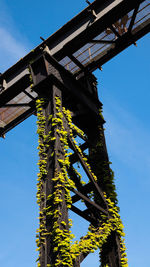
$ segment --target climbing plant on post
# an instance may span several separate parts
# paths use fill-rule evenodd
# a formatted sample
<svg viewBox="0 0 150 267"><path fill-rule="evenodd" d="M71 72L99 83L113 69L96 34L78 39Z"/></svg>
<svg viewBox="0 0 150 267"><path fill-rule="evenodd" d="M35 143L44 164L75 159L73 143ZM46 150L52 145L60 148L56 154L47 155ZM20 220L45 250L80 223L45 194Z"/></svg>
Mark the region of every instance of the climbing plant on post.
<svg viewBox="0 0 150 267"><path fill-rule="evenodd" d="M119 210L117 206L117 196L114 181L114 174L110 167L110 164L107 152L104 134L104 130L103 126L104 120L101 112L100 110L100 115L98 120L97 121L92 127L92 131L91 132L89 128L88 134L89 140L89 159L90 165L93 171L97 177L97 181L103 192L105 192L108 198L109 198L116 208L119 212ZM107 264L111 267L115 267L119 266L119 262L121 262L120 243L118 234L115 229L114 231L111 231L111 233L107 239L107 240L103 245L100 251L100 257L102 266L105 266ZM104 205L103 204L94 191L94 198L100 205Z"/></svg>
<svg viewBox="0 0 150 267"><path fill-rule="evenodd" d="M89 253L93 252L97 249L100 249L101 255L101 263L102 267L128 267L123 238L123 226L118 213L117 200L113 178L113 174L109 166L108 157L104 139L103 124L104 121L101 114L96 117L96 121L92 117L87 120L91 127L87 127L85 122L82 130L73 123L71 113L68 109L62 106L62 93L57 87L53 85L48 96L38 98L36 105L37 109L39 142L39 166L37 200L40 210L40 223L37 232L37 244L39 252L38 267L60 267L64 266L75 267L79 267L81 262ZM78 241L72 242L73 235L70 230L71 222L68 218L68 208L76 211L90 222L89 228L87 234ZM84 187L81 175L73 166L71 155L81 164L89 181ZM88 214L76 208L73 204L74 197L78 200L81 199L87 208ZM82 150L82 146L77 143L76 136L79 136L88 143L89 152L87 156ZM75 196L70 195L71 190ZM83 128L85 129L86 135L84 134ZM69 153L71 148L73 154Z"/></svg>
<svg viewBox="0 0 150 267"><path fill-rule="evenodd" d="M66 155L67 145L67 134L64 128L63 124L61 108L61 92L53 85L50 96L44 99L40 97L37 101L38 132L39 136L39 166L37 199L40 207L40 223L39 228L37 231L37 244L39 252L38 266L44 267L65 265L66 266L71 266L71 262L72 260L69 252L70 248L71 236L69 229L68 213L68 209L70 206L70 192L68 189L68 185L66 169L68 164Z"/></svg>

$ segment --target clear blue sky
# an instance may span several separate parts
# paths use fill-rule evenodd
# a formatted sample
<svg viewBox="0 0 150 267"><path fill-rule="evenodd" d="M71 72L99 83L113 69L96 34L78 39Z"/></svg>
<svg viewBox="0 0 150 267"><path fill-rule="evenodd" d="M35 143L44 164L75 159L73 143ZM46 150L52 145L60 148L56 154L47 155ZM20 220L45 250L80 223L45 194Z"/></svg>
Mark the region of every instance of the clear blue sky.
<svg viewBox="0 0 150 267"><path fill-rule="evenodd" d="M115 176L118 196L122 219L125 226L127 252L130 267L149 267L150 233L150 215L149 211L150 195L150 129L149 121L150 113L150 58L149 54L150 40L148 35L137 42L138 47L132 46L103 66L103 72L97 71L95 73L98 79L99 96L104 105L104 116L106 120L105 128L106 138L110 160L113 163L112 168L115 172ZM0 234L1 238L0 247L0 266L5 267L31 267L36 266L35 260L37 256L35 250L35 233L38 223L38 209L36 203L36 174L38 169L36 164L38 160L37 150L36 117L32 116L7 134L5 140L0 138L0 215ZM40 36L46 38L50 35L84 8L87 6L84 0L78 0L74 1L66 0L45 1L13 0L1 0L0 5L0 72L2 72L12 65L20 58L40 43ZM84 267L99 266L97 256L93 254L90 258L80 266ZM86 232L86 226L82 223L83 232Z"/></svg>

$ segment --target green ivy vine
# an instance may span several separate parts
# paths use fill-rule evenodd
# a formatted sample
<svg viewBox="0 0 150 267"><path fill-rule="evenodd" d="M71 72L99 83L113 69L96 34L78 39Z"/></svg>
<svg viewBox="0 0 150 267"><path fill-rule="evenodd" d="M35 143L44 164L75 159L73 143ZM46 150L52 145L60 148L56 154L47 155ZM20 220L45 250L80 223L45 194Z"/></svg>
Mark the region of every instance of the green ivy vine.
<svg viewBox="0 0 150 267"><path fill-rule="evenodd" d="M56 112L54 116L50 115L48 119L51 124L51 130L46 136L45 132L46 118L44 114L45 99L41 98L36 101L37 115L37 122L38 128L37 132L39 136L39 143L38 147L39 153L39 163L38 161L39 168L37 188L37 200L40 210L39 217L40 223L37 232L37 249L39 252L39 258L37 259L38 267L43 267L40 263L41 252L42 248L45 244L47 235L49 235L53 241L53 251L56 255L54 264L47 264L47 267L68 266L73 267L75 261L80 254L83 253L87 254L94 251L99 248L100 250L112 231L116 231L119 237L121 250L121 266L126 267L128 266L125 249L124 238L123 225L121 221L120 216L118 213L118 208L114 202L104 194L108 205L108 209L110 216L103 215L97 228L91 225L89 227L87 234L78 241L72 242L73 236L70 230L71 224L72 224L70 219L69 224L62 220L61 207L62 202L65 201L68 210L70 208L72 203L70 193L71 189L75 187L75 183L69 178L67 170L70 165L69 159L70 153L68 153L69 146L68 145L68 135L70 136L78 152L81 156L93 177L97 182L97 177L92 171L88 160L82 152L74 137L74 132L77 132L81 136L85 138L83 131L73 124L70 111L63 108L59 97L55 97ZM55 170L53 179L54 189L51 195L46 196L43 189L45 181L47 178L47 170L48 150L50 147L54 147L56 141L56 133L57 133L63 149L63 158L58 153L57 158L60 168ZM48 232L46 228L46 221L48 218L51 225L51 232ZM74 170L82 183L82 178L79 172L74 169ZM67 122L68 128L66 131L64 124L65 119ZM55 154L53 150L51 157L53 158ZM48 205L44 205L43 203L48 203ZM65 199L63 200L62 193ZM102 266L107 267L108 265Z"/></svg>

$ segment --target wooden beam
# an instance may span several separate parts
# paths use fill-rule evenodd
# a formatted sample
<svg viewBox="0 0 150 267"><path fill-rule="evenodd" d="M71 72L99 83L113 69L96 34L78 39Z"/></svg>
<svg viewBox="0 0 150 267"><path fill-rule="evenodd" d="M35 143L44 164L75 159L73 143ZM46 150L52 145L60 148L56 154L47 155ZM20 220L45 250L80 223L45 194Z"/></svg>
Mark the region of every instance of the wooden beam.
<svg viewBox="0 0 150 267"><path fill-rule="evenodd" d="M73 75L62 66L51 56L47 48L44 52L45 54L45 59L47 60L46 65L48 64L48 69L47 67L48 73L48 75L53 75L53 81L56 82L57 86L60 86L58 87L66 90L74 96L79 103L81 103L97 115L99 114L99 109L101 105L98 99L95 99L92 94L90 94L82 84L73 77Z"/></svg>
<svg viewBox="0 0 150 267"><path fill-rule="evenodd" d="M68 55L68 56L78 67L84 71L85 67L84 69L84 65L82 65L80 61L75 57L72 55Z"/></svg>
<svg viewBox="0 0 150 267"><path fill-rule="evenodd" d="M79 209L73 205L72 205L70 209L71 210L75 213L83 218L87 221L88 221L94 225L96 225L96 221L92 218L89 216L85 214L84 213L84 212Z"/></svg>
<svg viewBox="0 0 150 267"><path fill-rule="evenodd" d="M24 93L30 98L35 101L36 101L36 98L34 97L29 93L25 90L24 89Z"/></svg>
<svg viewBox="0 0 150 267"><path fill-rule="evenodd" d="M73 164L77 162L78 161L78 157L75 152L74 154L70 155L69 158L70 163ZM88 143L86 142L84 143L83 144L79 146L82 151L86 150L88 147Z"/></svg>
<svg viewBox="0 0 150 267"><path fill-rule="evenodd" d="M82 186L82 191L80 191L85 193L83 194L86 194L92 191L92 183L90 182L87 184ZM80 200L80 197L78 195L74 195L73 197L72 195L72 203L74 203Z"/></svg>
<svg viewBox="0 0 150 267"><path fill-rule="evenodd" d="M98 1L100 0L95 0L91 5L91 9L93 9L97 15L97 17L95 21L89 25L91 19L91 15L88 11L89 7L85 9L66 24L60 29L41 44L33 50L22 59L10 68L3 74L3 78L9 77L9 75L13 75L21 68L28 65L30 61L34 60L41 55L41 47L49 46L51 49L51 53L58 61L65 57L68 53L72 54L98 35L117 20L126 14L130 11L135 8L136 4L145 1L143 0L131 0L133 1L127 0L104 0Z"/></svg>
<svg viewBox="0 0 150 267"><path fill-rule="evenodd" d="M0 108L10 108L23 107L28 107L32 106L32 102L28 102L30 103L14 103L8 104L0 105Z"/></svg>
<svg viewBox="0 0 150 267"><path fill-rule="evenodd" d="M119 38L121 36L118 31L117 31L113 25L111 25L110 28L115 35Z"/></svg>
<svg viewBox="0 0 150 267"><path fill-rule="evenodd" d="M134 10L130 23L128 29L128 30L130 33L134 24L137 13L139 8L140 4L138 3Z"/></svg>
<svg viewBox="0 0 150 267"><path fill-rule="evenodd" d="M52 130L55 138L55 142L46 149L47 157L46 168L47 172L44 177L42 177L40 189L40 196L42 196L40 203L40 210L43 215L40 219L41 220L41 224L45 223L45 232L50 233L54 230L54 220L58 225L59 230L65 230L69 231L69 227L68 214L67 204L65 198L65 189L62 187L59 191L60 197L62 201L56 206L59 211L59 216L54 219L53 215L44 213L43 210L47 210L51 204L49 199L49 195L53 194L56 189L56 184L53 179L57 173L62 172L61 165L59 161L64 159L64 152L63 147L60 142L60 136L57 130L60 126L53 128L52 123L49 122L49 116L51 115L56 118L56 113L58 112L56 102L56 98L62 99L62 94L61 90L54 85L52 85L50 89L49 96L46 100L46 104L43 107L43 112L46 120L44 128L45 127L44 131L47 136ZM42 242L40 249L40 266L45 267L50 265L55 267L56 262L56 258L61 253L59 248L57 252L54 251L54 235L46 235L44 242ZM62 106L59 107L62 113ZM60 223L65 221L65 225ZM44 236L41 236L41 232L39 232L41 238ZM43 138L40 142L44 142ZM53 157L49 156L53 153Z"/></svg>
<svg viewBox="0 0 150 267"><path fill-rule="evenodd" d="M88 43L92 43L103 44L110 44L115 43L115 41L103 40L92 40Z"/></svg>
<svg viewBox="0 0 150 267"><path fill-rule="evenodd" d="M79 199L82 199L86 202L90 204L90 205L94 207L105 214L108 215L108 212L101 207L99 205L92 201L84 195L78 191L74 189L72 189L73 192L81 198Z"/></svg>
<svg viewBox="0 0 150 267"><path fill-rule="evenodd" d="M89 63L85 68L86 68L92 72L96 70L98 67L103 65L118 54L124 50L128 47L133 44L139 39L141 38L148 33L149 33L150 29L150 19L147 20L147 21L138 26L135 33L133 29L132 34L131 34L128 32L123 35L116 40L115 43L115 47L114 44L110 45L110 47L101 53L101 56L99 56L95 57L93 62ZM82 74L82 71L79 71L79 72L75 74L77 76Z"/></svg>
<svg viewBox="0 0 150 267"><path fill-rule="evenodd" d="M81 183L80 179L77 176L75 172L74 172L72 167L71 166L68 170L69 177L73 180L78 191L79 192L80 192L85 196L88 198L87 193L92 191L92 183L90 183L86 185L83 186ZM81 199L79 195L75 194L72 198L73 203L74 203ZM92 218L96 218L97 216L97 214L95 214L95 209L94 209L90 210L90 211L88 215L91 215ZM90 203L86 201L85 204L87 208L90 208L91 207Z"/></svg>
<svg viewBox="0 0 150 267"><path fill-rule="evenodd" d="M101 198L104 202L107 208L107 203L102 191L96 182L88 168L81 156L77 149L76 148L71 138L69 136L69 142L71 146L71 147L74 151L78 157L79 160L85 172L90 180L94 186L95 189L100 196Z"/></svg>

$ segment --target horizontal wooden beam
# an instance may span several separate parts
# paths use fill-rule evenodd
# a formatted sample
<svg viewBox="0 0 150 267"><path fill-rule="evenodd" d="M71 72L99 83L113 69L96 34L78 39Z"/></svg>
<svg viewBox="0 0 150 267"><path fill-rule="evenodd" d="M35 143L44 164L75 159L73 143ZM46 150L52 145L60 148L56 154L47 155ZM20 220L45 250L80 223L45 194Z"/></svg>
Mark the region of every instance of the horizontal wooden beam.
<svg viewBox="0 0 150 267"><path fill-rule="evenodd" d="M85 195L90 192L92 191L92 184L90 181L89 183L82 186L82 191L80 192L84 192ZM78 195L74 195L73 197L72 195L72 203L74 203L80 200L80 197Z"/></svg>
<svg viewBox="0 0 150 267"><path fill-rule="evenodd" d="M7 108L5 107L10 108L23 107L28 107L32 106L31 102L27 103L16 103L8 104L0 105L0 108Z"/></svg>
<svg viewBox="0 0 150 267"><path fill-rule="evenodd" d="M36 101L36 98L31 95L31 94L24 90L23 93L24 91L24 95L25 94L30 98L35 101Z"/></svg>
<svg viewBox="0 0 150 267"><path fill-rule="evenodd" d="M103 40L92 40L88 43L93 43L100 44L98 43L102 44L100 43L105 44L110 44L115 43L115 41Z"/></svg>
<svg viewBox="0 0 150 267"><path fill-rule="evenodd" d="M92 206L100 211L105 214L108 215L108 212L101 207L96 203L90 200L90 199L80 192L74 189L72 189L73 192L81 198L79 199L82 199L86 202L90 204Z"/></svg>
<svg viewBox="0 0 150 267"><path fill-rule="evenodd" d="M72 205L70 209L71 210L77 214L78 215L85 219L87 221L88 221L94 225L96 225L96 220L95 220L89 216L83 213L85 212L82 211L78 208L73 205Z"/></svg>
<svg viewBox="0 0 150 267"><path fill-rule="evenodd" d="M84 71L85 67L84 69L84 65L82 65L78 59L72 55L68 55L68 56L78 67Z"/></svg>

